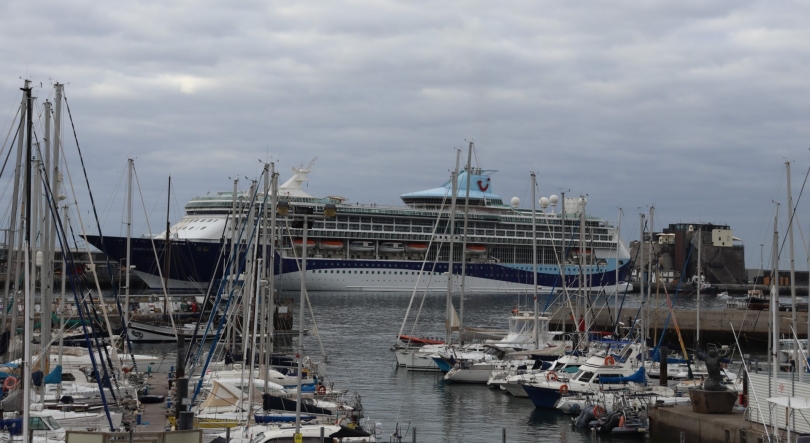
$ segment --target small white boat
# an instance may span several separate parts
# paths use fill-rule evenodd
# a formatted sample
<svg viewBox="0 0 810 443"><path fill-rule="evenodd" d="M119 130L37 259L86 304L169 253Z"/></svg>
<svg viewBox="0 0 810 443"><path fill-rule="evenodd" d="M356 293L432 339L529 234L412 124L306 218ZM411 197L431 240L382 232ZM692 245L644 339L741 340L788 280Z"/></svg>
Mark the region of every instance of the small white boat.
<svg viewBox="0 0 810 443"><path fill-rule="evenodd" d="M396 253L403 252L404 250L403 244L398 242L385 242L380 244L379 249L380 252L391 253Z"/></svg>
<svg viewBox="0 0 810 443"><path fill-rule="evenodd" d="M350 251L359 252L373 252L375 249L374 243L370 241L355 241L350 243L349 247Z"/></svg>
<svg viewBox="0 0 810 443"><path fill-rule="evenodd" d="M424 243L407 243L405 246L405 251L408 252L425 253L428 249L428 245Z"/></svg>
<svg viewBox="0 0 810 443"><path fill-rule="evenodd" d="M720 299L725 300L730 299L732 298L727 291L724 291L717 294L717 298Z"/></svg>
<svg viewBox="0 0 810 443"><path fill-rule="evenodd" d="M292 243L295 249L302 249L303 245L303 240L299 238L297 238L292 240ZM316 244L315 240L309 239L307 241L307 249L314 248Z"/></svg>
<svg viewBox="0 0 810 443"><path fill-rule="evenodd" d="M466 252L467 254L471 254L478 255L486 253L487 249L485 246L481 245L468 245L466 248Z"/></svg>
<svg viewBox="0 0 810 443"><path fill-rule="evenodd" d="M342 250L344 246L343 241L337 240L321 240L320 243L320 250Z"/></svg>

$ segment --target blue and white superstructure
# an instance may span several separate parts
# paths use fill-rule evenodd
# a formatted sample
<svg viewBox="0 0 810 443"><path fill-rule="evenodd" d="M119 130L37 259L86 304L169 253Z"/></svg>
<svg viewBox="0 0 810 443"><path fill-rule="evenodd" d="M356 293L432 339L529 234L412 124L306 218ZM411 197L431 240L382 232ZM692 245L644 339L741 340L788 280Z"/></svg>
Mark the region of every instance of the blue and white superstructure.
<svg viewBox="0 0 810 443"><path fill-rule="evenodd" d="M617 236L617 230L603 219L591 216L585 217L584 244L579 233L581 223L578 199L567 198L558 212L553 205L548 211L537 211L537 269L532 268L532 210L518 208L517 201L507 205L493 190L493 170L472 169L465 251L462 252L463 216L468 170L458 174L458 210L452 233L448 230L452 184L449 180L440 187L401 195L404 206L391 206L350 204L340 197L316 198L304 192L301 186L311 169L307 168L293 168L294 176L278 188L279 200L287 200L291 206L311 207L314 213L321 213L327 203L337 204L337 215L329 219L316 219L307 232L307 289L313 291L350 291L403 292L417 288L438 291L447 291L449 240L455 241L453 273L459 285L463 255L466 268L465 292L470 293L512 293L532 290L534 270L541 292L560 291L564 283L570 288L579 287L581 275L585 286L611 293L616 289L617 266L621 290L629 267L629 251ZM222 246L227 247L231 229L244 221L246 210L239 211L235 218L232 212L233 192L222 192L215 195L194 198L185 206L186 214L180 222L171 227L172 249L170 287L204 288L211 278L221 278L222 266L215 272L217 261L223 261ZM279 290L298 290L300 286L298 263L303 231L291 227L284 217L278 217L277 284ZM136 273L151 286L160 287L152 240L140 238L133 245L132 260ZM117 261L125 256L125 239L105 237L106 252ZM240 192L236 197L238 207L247 206L248 194ZM158 257L162 257L164 241L155 241ZM88 236L90 242L99 247L100 239ZM174 264L178 257L185 259L189 265ZM166 239L163 232L157 238Z"/></svg>

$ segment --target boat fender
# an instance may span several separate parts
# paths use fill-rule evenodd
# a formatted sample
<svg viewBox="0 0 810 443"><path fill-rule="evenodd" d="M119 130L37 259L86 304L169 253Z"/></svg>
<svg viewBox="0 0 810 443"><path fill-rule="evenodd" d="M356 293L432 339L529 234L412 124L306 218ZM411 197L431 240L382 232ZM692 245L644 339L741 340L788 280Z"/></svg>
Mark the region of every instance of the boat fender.
<svg viewBox="0 0 810 443"><path fill-rule="evenodd" d="M595 405L593 409L594 416L597 418L600 418L605 413L605 409L600 405Z"/></svg>
<svg viewBox="0 0 810 443"><path fill-rule="evenodd" d="M618 427L623 428L625 424L626 420L623 414L620 418L618 423Z"/></svg>

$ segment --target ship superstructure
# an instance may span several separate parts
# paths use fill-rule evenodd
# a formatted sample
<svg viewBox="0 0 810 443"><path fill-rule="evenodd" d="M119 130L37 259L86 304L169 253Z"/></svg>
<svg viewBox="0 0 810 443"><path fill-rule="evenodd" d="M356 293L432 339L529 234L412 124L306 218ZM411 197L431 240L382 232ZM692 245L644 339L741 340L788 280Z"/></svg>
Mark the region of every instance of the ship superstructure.
<svg viewBox="0 0 810 443"><path fill-rule="evenodd" d="M291 207L308 207L318 214L328 202L338 206L335 218L314 220L307 232L307 289L319 291L411 291L414 287L445 292L450 239L454 240L454 275L460 280L462 256L466 267L465 292L520 292L532 288L532 211L505 204L493 191L492 176L497 171L474 168L458 174L458 214L465 204L467 173L471 181L465 251L461 246L464 233L462 216L457 217L452 230L448 229L452 183L448 181L438 188L400 195L405 206L389 206L350 204L342 197L316 198L304 192L301 186L307 179L311 164L305 168L293 168L293 177L279 187L278 198L289 202ZM559 210L538 211L536 223L538 252L537 278L541 291L561 290L563 284L577 288L584 277L583 285L608 292L615 292L617 271L621 287L629 267L629 253L612 226L603 219L591 216L585 217L584 244L580 236L579 199L566 198ZM215 195L194 198L186 205L183 219L170 228L173 262L171 266L170 288L205 288L210 280L222 277L223 247L228 251L231 229L241 229L250 200L248 192L220 192ZM300 285L298 263L302 249L302 231L280 216L277 227L277 289L297 290ZM160 287L154 248L162 258L166 232L153 238L134 239L132 249L134 272L150 286ZM105 250L116 261L125 256L126 239L105 237ZM98 248L102 244L97 237L87 237Z"/></svg>

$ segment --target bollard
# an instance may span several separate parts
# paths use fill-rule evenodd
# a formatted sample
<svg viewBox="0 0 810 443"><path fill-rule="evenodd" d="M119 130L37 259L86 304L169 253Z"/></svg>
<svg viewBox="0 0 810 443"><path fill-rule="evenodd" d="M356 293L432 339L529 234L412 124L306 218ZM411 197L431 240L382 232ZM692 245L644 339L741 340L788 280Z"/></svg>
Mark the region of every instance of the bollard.
<svg viewBox="0 0 810 443"><path fill-rule="evenodd" d="M133 443L133 434L134 430L132 426L130 426L129 429L129 443Z"/></svg>
<svg viewBox="0 0 810 443"><path fill-rule="evenodd" d="M226 443L230 443L230 432L231 428L229 427L227 427L226 430Z"/></svg>
<svg viewBox="0 0 810 443"><path fill-rule="evenodd" d="M668 348L662 345L659 349L660 362L659 365L659 385L666 387L668 380L668 363L667 359L668 355Z"/></svg>
<svg viewBox="0 0 810 443"><path fill-rule="evenodd" d="M320 430L320 443L325 443L325 431L324 427L321 427Z"/></svg>

